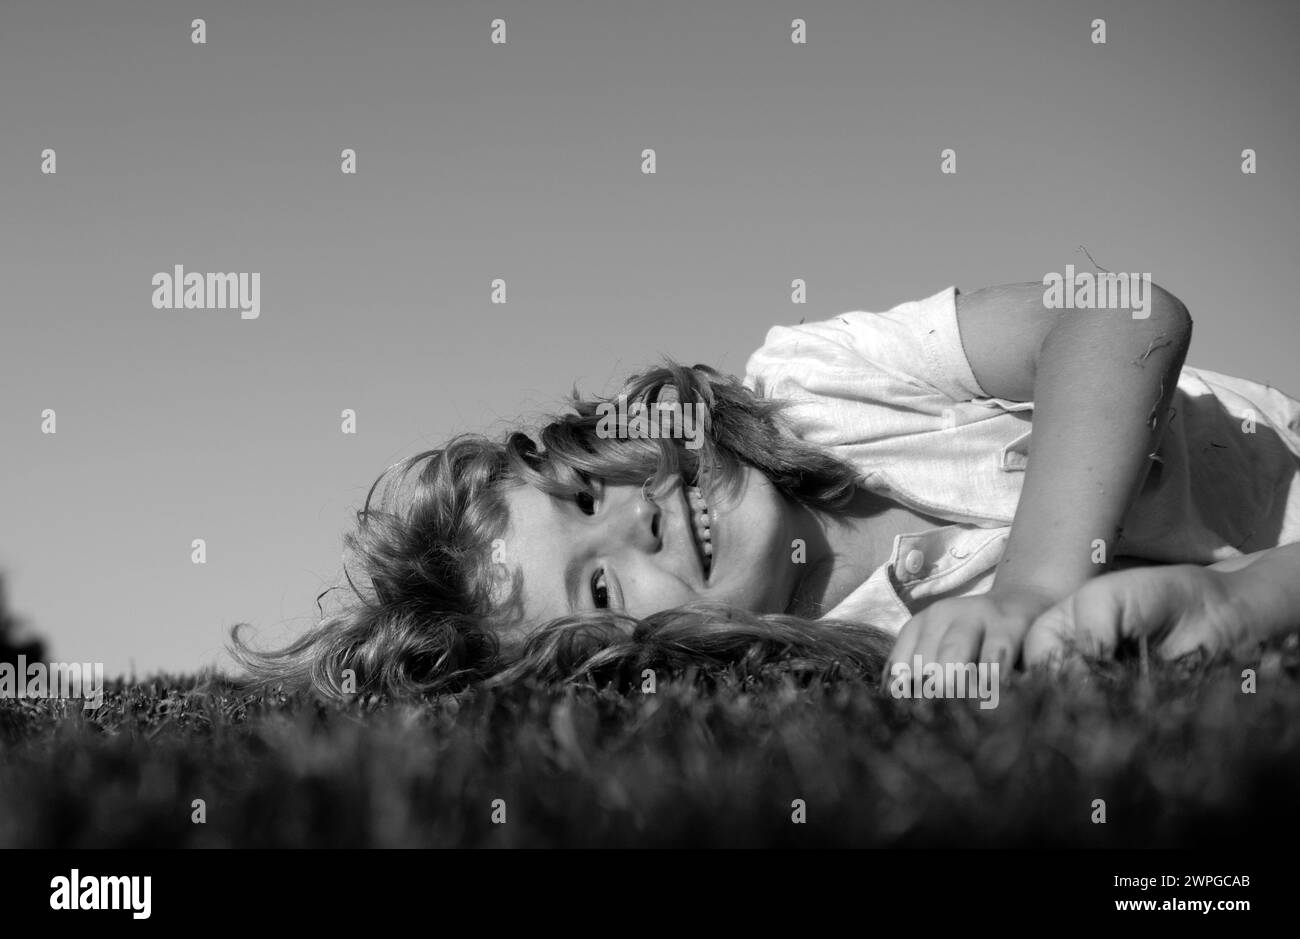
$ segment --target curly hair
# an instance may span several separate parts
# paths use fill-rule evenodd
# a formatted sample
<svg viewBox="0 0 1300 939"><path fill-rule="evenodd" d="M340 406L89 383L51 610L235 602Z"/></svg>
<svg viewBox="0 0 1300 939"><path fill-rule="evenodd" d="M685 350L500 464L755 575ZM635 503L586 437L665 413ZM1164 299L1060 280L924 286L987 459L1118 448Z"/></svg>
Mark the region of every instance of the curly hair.
<svg viewBox="0 0 1300 939"><path fill-rule="evenodd" d="M555 417L532 438L516 430L497 442L481 435L458 435L443 448L425 451L392 466L377 478L344 541L344 577L352 594L339 609L281 650L256 651L241 638L242 623L231 628L231 655L247 670L247 683L267 689L309 690L331 699L354 693L402 697L457 691L474 684L534 680L557 682L624 676L645 668L674 671L696 664L757 668L779 660L816 672L843 669L875 674L883 667L891 636L870 626L754 613L736 607L700 601L639 620L608 610L570 615L535 627L525 639L506 648L499 634L521 621L520 574L503 575L492 550L510 523L504 495L521 484L567 498L589 489L593 479L615 482L663 481L676 474L697 481L702 472L734 492L745 464L758 468L786 496L813 509L834 510L852 500L859 476L852 467L790 433L779 416L784 403L761 398L733 378L701 365L687 368L671 361L629 379L616 396L649 408L694 401L705 416L699 448L687 448L680 439L608 432L609 398L585 398L573 389L569 412Z"/></svg>

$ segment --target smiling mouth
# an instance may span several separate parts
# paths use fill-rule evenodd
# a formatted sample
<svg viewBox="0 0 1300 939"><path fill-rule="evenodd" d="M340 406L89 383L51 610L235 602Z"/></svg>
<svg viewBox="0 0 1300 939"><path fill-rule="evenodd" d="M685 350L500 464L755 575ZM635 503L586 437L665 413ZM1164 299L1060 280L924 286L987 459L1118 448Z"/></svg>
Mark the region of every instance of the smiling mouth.
<svg viewBox="0 0 1300 939"><path fill-rule="evenodd" d="M710 511L701 489L695 486L685 486L686 499L689 510L690 528L700 559L706 583L710 577L713 564L713 548Z"/></svg>

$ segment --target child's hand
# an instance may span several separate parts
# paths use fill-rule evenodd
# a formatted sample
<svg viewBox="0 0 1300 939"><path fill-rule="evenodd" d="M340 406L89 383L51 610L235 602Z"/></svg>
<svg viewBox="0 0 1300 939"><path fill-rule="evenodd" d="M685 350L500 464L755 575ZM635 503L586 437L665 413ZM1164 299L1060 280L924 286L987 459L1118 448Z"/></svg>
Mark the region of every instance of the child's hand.
<svg viewBox="0 0 1300 939"><path fill-rule="evenodd" d="M1240 575L1194 565L1135 568L1098 577L1052 607L1035 621L1024 643L1025 666L1060 661L1071 651L1108 657L1122 639L1149 638L1151 651L1170 659L1202 647L1213 652L1228 649L1240 641L1251 638L1252 631L1238 596Z"/></svg>
<svg viewBox="0 0 1300 939"><path fill-rule="evenodd" d="M987 594L940 600L910 619L901 630L886 667L886 677L899 662L912 668L914 656L921 655L921 665L975 662L998 662L1001 669L1008 670L1015 665L1023 642L1034 622L1053 606L1055 598L1040 592L1019 588L1007 588L1000 590L996 587Z"/></svg>

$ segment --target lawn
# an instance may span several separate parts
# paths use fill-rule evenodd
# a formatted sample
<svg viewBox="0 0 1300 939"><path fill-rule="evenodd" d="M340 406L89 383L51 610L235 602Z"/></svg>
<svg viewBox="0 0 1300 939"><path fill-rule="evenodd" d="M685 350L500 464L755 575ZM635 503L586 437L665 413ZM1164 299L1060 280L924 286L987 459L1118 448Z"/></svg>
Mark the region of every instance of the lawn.
<svg viewBox="0 0 1300 939"><path fill-rule="evenodd" d="M227 688L202 688L199 676L111 684L101 708L84 712L77 701L0 700L0 847L678 846L1221 846L1300 833L1300 726L1300 645L1293 636L1270 644L1251 660L1093 663L1075 675L1015 674L989 711L968 700L897 700L866 679L809 680L775 669L756 675L690 673L661 679L654 694L579 686L477 692L415 703L362 700L332 706L297 696L252 696ZM1245 668L1255 669L1256 692L1242 692Z"/></svg>

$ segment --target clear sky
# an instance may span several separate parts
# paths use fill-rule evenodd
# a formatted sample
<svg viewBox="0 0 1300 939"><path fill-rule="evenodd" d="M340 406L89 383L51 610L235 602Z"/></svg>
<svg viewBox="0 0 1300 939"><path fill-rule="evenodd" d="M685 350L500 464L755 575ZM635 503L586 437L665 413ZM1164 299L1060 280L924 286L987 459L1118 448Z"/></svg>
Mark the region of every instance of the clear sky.
<svg viewBox="0 0 1300 939"><path fill-rule="evenodd" d="M185 670L220 661L228 626L246 620L263 643L284 640L314 620L316 595L339 578L342 535L371 482L388 464L464 430L500 431L549 411L573 384L597 392L664 354L738 373L770 325L892 306L954 284L966 290L1086 265L1081 243L1109 270L1146 272L1185 301L1196 322L1189 364L1259 380L1300 396L1295 273L1300 256L1300 155L1296 105L1300 3L1252 2L846 2L450 2L226 0L222 2L2 0L0 19L0 557L12 609L48 640L51 659L105 662L107 672ZM244 321L237 310L154 309L151 278L179 263L188 270L260 272L261 316ZM808 304L791 305L790 281L808 280ZM792 18L807 20L808 43L790 43ZM508 281L508 304L489 302L495 277ZM340 173L342 149L356 149L358 174ZM506 19L507 43L489 42L492 18ZM940 174L942 149L957 151L957 174ZM207 19L207 44L191 43L193 17ZM1244 148L1257 151L1258 174L1240 172ZM656 150L657 174L641 174L642 149ZM206 539L207 564L191 563L192 539ZM357 434L340 432L342 409L356 410ZM44 409L57 411L57 434L40 433ZM57 174L40 172L44 149L56 150ZM1106 19L1106 44L1092 43L1093 19Z"/></svg>

